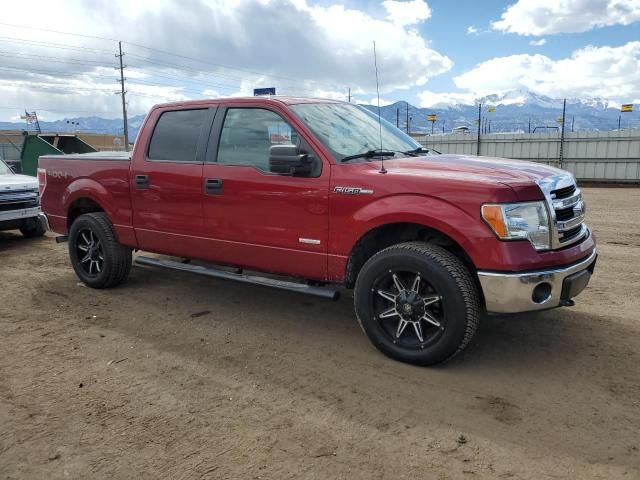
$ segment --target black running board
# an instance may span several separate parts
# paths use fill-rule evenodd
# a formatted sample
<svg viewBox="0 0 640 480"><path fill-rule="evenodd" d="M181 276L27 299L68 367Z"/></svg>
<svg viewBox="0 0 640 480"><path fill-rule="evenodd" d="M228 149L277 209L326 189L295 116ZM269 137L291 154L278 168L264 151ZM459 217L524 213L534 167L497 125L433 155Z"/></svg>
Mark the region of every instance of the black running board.
<svg viewBox="0 0 640 480"><path fill-rule="evenodd" d="M340 293L337 289L321 287L281 280L230 272L221 270L164 259L154 258L142 256L138 256L135 260L136 264L172 269L222 279L234 280L239 282L263 286L285 290L332 300L338 300Z"/></svg>

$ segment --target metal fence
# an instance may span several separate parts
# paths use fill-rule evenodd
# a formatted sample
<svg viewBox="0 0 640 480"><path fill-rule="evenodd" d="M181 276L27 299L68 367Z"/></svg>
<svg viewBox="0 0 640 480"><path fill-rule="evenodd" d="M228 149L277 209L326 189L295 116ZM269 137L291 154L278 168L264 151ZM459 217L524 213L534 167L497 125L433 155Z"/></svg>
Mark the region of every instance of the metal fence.
<svg viewBox="0 0 640 480"><path fill-rule="evenodd" d="M619 131L603 132L585 132L565 133L561 156L561 140L559 134L492 134L482 135L480 139L480 155L526 160L555 166L572 172L578 180L604 182L621 182L640 183L640 129L628 129ZM443 153L476 155L478 148L478 139L475 133L426 136L417 139L427 148L432 148Z"/></svg>

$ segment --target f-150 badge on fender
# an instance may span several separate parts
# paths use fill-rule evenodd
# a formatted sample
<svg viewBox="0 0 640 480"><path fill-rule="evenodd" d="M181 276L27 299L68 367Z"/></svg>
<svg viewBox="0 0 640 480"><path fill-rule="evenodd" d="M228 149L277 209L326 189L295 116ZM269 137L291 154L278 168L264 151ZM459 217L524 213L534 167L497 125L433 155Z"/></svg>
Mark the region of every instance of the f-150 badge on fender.
<svg viewBox="0 0 640 480"><path fill-rule="evenodd" d="M334 193L352 195L366 195L375 193L370 189L365 189L358 187L348 187L338 186L334 188Z"/></svg>

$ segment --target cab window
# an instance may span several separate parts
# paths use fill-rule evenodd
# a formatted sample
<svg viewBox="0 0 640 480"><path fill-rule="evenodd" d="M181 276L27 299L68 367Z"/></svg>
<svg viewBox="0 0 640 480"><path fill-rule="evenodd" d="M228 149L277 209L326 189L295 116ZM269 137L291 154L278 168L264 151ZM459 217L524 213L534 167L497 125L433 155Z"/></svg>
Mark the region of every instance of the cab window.
<svg viewBox="0 0 640 480"><path fill-rule="evenodd" d="M220 137L217 158L217 163L229 165L244 165L253 166L264 172L269 172L269 151L271 146L281 144L289 144L300 145L300 140L296 131L277 114L269 110L254 108L231 108L227 111Z"/></svg>
<svg viewBox="0 0 640 480"><path fill-rule="evenodd" d="M203 125L206 120L207 109L194 109L190 110L168 111L163 113L159 118L151 138L148 155L149 160L183 162L196 162L197 148Z"/></svg>

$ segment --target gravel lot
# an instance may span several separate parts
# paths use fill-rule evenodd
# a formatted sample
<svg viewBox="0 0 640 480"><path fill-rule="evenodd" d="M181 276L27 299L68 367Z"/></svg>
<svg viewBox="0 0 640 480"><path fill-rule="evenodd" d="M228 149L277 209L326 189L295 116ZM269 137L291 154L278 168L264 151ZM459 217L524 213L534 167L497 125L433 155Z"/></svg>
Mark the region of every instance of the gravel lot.
<svg viewBox="0 0 640 480"><path fill-rule="evenodd" d="M350 293L334 303L286 292L135 266L128 284L110 291L95 291L79 284L69 264L65 244L56 245L51 236L28 241L15 232L0 233L0 478L116 478L185 479L206 478L427 479L564 478L639 479L640 471L640 189L589 189L585 189L589 207L588 218L598 237L600 256L593 281L574 307L528 315L484 319L475 342L464 356L438 368L418 368L391 361L372 348L355 321Z"/></svg>

